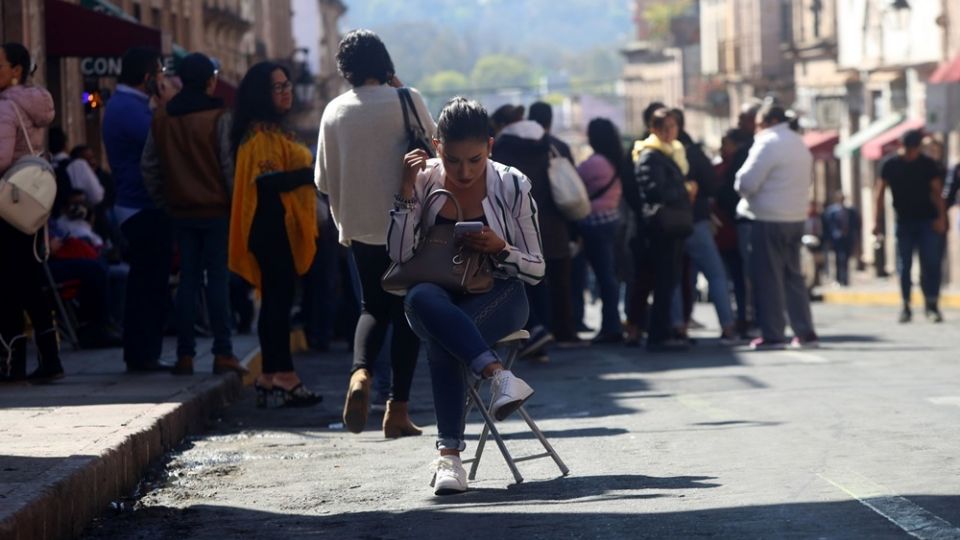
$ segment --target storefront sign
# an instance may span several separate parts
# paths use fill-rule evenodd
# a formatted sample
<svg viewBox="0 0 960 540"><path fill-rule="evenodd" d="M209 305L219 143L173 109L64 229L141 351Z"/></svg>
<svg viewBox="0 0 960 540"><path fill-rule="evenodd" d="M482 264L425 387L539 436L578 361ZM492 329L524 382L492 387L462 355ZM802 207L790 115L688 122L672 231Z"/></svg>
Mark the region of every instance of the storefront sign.
<svg viewBox="0 0 960 540"><path fill-rule="evenodd" d="M116 77L120 75L122 63L121 58L87 57L81 59L81 71L83 76L88 77Z"/></svg>

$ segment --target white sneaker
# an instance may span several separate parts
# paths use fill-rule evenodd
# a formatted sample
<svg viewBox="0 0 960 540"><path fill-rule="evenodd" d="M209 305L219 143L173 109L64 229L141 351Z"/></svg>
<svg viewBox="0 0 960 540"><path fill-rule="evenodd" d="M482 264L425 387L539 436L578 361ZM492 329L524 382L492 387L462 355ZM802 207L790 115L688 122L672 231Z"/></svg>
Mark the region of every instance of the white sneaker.
<svg viewBox="0 0 960 540"><path fill-rule="evenodd" d="M459 456L440 456L433 464L435 471L434 479L431 485L433 486L435 495L446 495L462 493L467 490L467 475Z"/></svg>
<svg viewBox="0 0 960 540"><path fill-rule="evenodd" d="M515 376L509 370L501 370L494 375L491 387L491 400L494 417L500 422L522 406L524 402L532 396L535 391L521 379Z"/></svg>

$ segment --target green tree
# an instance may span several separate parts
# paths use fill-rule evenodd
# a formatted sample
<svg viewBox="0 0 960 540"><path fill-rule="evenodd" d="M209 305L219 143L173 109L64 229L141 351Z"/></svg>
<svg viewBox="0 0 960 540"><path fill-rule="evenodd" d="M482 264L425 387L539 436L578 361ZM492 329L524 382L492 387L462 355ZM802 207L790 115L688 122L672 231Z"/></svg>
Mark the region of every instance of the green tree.
<svg viewBox="0 0 960 540"><path fill-rule="evenodd" d="M674 18L684 14L691 6L691 0L661 0L661 1L648 6L643 15L650 27L651 38L658 40L664 40L670 35L671 29L671 22Z"/></svg>
<svg viewBox="0 0 960 540"><path fill-rule="evenodd" d="M420 91L427 94L444 95L459 92L465 92L470 86L470 82L467 76L458 71L450 70L444 70L428 76L421 80L417 86Z"/></svg>
<svg viewBox="0 0 960 540"><path fill-rule="evenodd" d="M478 89L527 86L533 83L533 72L528 62L524 59L504 54L485 55L478 59L472 70L470 78L474 87Z"/></svg>

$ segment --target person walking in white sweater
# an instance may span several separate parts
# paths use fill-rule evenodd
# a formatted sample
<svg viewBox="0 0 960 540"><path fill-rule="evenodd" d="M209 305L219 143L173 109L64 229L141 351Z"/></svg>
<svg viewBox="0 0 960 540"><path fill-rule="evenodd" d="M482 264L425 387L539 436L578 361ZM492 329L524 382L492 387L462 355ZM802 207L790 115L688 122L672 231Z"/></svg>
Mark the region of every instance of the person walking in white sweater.
<svg viewBox="0 0 960 540"><path fill-rule="evenodd" d="M786 346L784 331L787 313L794 336L791 347L817 347L818 338L814 330L808 294L800 268L800 252L812 173L813 159L801 136L790 129L784 108L767 102L757 114L758 131L746 161L736 174L735 188L742 197L737 209L739 216L754 220L751 235L751 264L757 308L757 320L763 336L750 343L753 349L777 349Z"/></svg>
<svg viewBox="0 0 960 540"><path fill-rule="evenodd" d="M390 354L393 373L391 393L383 423L384 435L389 438L422 434L408 416L408 401L420 344L404 316L403 298L386 293L381 286L380 279L391 263L386 250L389 213L402 182L403 158L407 151L408 139L398 88L402 85L395 75L393 63L385 46L377 35L367 30L353 30L340 43L337 58L339 72L353 87L334 99L324 111L320 125L315 177L318 189L329 196L332 216L339 230L339 243L350 247L357 266L362 293L362 313L356 329L353 367L343 413L344 424L351 432L360 433L365 427L369 410L373 363L384 345L388 327L393 326ZM419 93L409 89L415 110L427 137L433 137L435 125Z"/></svg>

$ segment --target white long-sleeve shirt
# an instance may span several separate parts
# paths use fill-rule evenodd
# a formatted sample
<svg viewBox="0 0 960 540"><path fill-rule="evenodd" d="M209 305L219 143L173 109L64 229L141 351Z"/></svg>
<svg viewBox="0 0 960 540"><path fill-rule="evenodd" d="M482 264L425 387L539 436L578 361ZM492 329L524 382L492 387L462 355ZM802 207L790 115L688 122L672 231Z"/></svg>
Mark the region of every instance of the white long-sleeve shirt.
<svg viewBox="0 0 960 540"><path fill-rule="evenodd" d="M542 242L537 215L537 206L530 192L531 182L518 170L490 160L487 166L487 196L482 203L485 218L491 230L506 242L508 254L505 260L498 263L494 277L507 278L517 278L534 286L544 278L545 263L542 253ZM414 190L414 203L410 205L397 204L389 214L390 222L387 244L389 256L395 262L403 263L412 258L416 250L421 228L433 226L446 198L436 197L424 213L421 205L433 191L443 188L445 173L440 159L428 160L426 168L418 174Z"/></svg>
<svg viewBox="0 0 960 540"><path fill-rule="evenodd" d="M339 231L339 241L348 246L352 240L371 245L384 245L394 196L400 189L402 181L403 160L408 144L401 104L397 89L386 85L356 87L335 98L324 110L320 126L315 176L318 190L329 195L331 213ZM427 136L432 137L437 128L419 93L411 88L410 93ZM410 121L415 125L412 115Z"/></svg>
<svg viewBox="0 0 960 540"><path fill-rule="evenodd" d="M748 157L736 175L735 189L743 197L737 207L737 215L758 221L781 222L801 222L806 220L813 172L813 159L801 136L790 129L787 123L781 123L757 133Z"/></svg>

